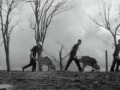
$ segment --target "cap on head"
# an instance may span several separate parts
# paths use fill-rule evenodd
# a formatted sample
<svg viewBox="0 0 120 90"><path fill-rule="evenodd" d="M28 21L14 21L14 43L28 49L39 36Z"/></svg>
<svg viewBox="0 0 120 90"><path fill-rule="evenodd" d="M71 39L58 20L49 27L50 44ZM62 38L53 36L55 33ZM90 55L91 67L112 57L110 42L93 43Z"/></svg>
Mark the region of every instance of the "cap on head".
<svg viewBox="0 0 120 90"><path fill-rule="evenodd" d="M37 44L42 46L43 45L42 42L40 42Z"/></svg>

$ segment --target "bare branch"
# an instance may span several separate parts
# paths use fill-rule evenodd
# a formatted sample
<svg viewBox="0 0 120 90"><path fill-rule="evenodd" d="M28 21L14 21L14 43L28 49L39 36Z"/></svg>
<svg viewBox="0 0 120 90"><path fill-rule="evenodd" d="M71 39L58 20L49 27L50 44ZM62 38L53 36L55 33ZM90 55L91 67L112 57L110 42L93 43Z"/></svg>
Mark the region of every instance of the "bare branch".
<svg viewBox="0 0 120 90"><path fill-rule="evenodd" d="M62 58L63 60L70 55L70 53L68 54Z"/></svg>
<svg viewBox="0 0 120 90"><path fill-rule="evenodd" d="M9 31L10 35L12 31L16 25L18 25L19 22L13 25L12 26L10 30Z"/></svg>
<svg viewBox="0 0 120 90"><path fill-rule="evenodd" d="M6 12L7 14L8 12L8 11L2 8L2 10Z"/></svg>
<svg viewBox="0 0 120 90"><path fill-rule="evenodd" d="M73 8L68 8L70 9L65 9L61 10L53 15L54 16L55 16L63 12L71 10Z"/></svg>
<svg viewBox="0 0 120 90"><path fill-rule="evenodd" d="M59 64L61 62L57 61L57 60L54 55L53 57L50 53L49 56L51 56L52 59Z"/></svg>
<svg viewBox="0 0 120 90"><path fill-rule="evenodd" d="M46 11L48 11L53 3L54 3L55 0L52 0L48 7L47 7Z"/></svg>
<svg viewBox="0 0 120 90"><path fill-rule="evenodd" d="M35 13L35 11L31 1L29 0L31 6L34 13ZM34 0L33 2L35 2Z"/></svg>
<svg viewBox="0 0 120 90"><path fill-rule="evenodd" d="M103 27L103 28L107 29L106 26L103 25L98 23L97 21L89 16L89 17L93 22L99 26Z"/></svg>
<svg viewBox="0 0 120 90"><path fill-rule="evenodd" d="M119 23L115 29L115 36L117 32L117 31L120 26L120 25Z"/></svg>
<svg viewBox="0 0 120 90"><path fill-rule="evenodd" d="M59 56L61 60L63 60L67 57L68 57L70 53L69 53L63 57L62 58L62 53L63 49L65 49L63 45L62 44L60 51L59 52Z"/></svg>

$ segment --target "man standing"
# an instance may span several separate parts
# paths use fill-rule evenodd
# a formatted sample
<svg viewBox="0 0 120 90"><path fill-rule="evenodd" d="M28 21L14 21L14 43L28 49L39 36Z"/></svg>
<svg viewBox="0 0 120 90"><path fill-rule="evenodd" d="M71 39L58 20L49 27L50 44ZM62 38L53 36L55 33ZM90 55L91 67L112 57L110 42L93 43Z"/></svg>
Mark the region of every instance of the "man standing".
<svg viewBox="0 0 120 90"><path fill-rule="evenodd" d="M73 60L74 60L80 72L81 70L82 72L82 69L79 62L76 57L76 53L80 44L81 44L81 40L79 39L77 44L74 45L70 53L70 57L65 68L66 71Z"/></svg>
<svg viewBox="0 0 120 90"><path fill-rule="evenodd" d="M119 58L120 45L120 40L119 38L118 43L116 46L113 56L114 59L111 67L110 71L113 72L116 64L117 64L115 71L118 71L120 63Z"/></svg>
<svg viewBox="0 0 120 90"><path fill-rule="evenodd" d="M37 53L38 55L39 50L42 50L42 43L40 43L42 42L38 43L38 45L34 46L31 50L30 59L30 63L27 65L23 67L22 68L23 71L27 68L31 66L32 66L32 72L35 71L36 71L36 61L33 59L36 58Z"/></svg>

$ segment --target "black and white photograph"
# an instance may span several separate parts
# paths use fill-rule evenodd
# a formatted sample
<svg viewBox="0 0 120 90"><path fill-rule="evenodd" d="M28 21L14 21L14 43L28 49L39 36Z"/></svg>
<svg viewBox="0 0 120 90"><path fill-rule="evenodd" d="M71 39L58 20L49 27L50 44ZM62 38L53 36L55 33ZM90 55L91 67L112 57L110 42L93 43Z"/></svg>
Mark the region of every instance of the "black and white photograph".
<svg viewBox="0 0 120 90"><path fill-rule="evenodd" d="M0 0L0 90L120 90L120 36L120 0Z"/></svg>

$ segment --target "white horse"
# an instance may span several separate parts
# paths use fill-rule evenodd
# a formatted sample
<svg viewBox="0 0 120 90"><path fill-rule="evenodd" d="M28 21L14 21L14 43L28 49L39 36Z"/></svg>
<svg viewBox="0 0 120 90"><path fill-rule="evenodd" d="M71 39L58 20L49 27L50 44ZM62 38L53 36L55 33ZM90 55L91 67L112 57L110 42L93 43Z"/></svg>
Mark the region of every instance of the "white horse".
<svg viewBox="0 0 120 90"><path fill-rule="evenodd" d="M48 70L54 70L55 72L56 68L54 64L53 64L51 60L47 57L41 57L41 56L37 58L31 57L33 58L38 62L38 66L40 71L40 67L44 65L47 65L48 66Z"/></svg>

